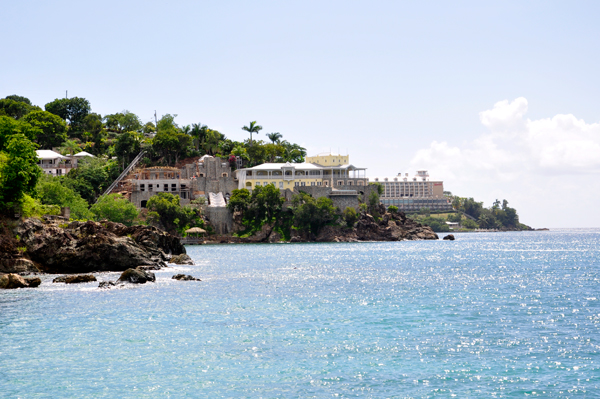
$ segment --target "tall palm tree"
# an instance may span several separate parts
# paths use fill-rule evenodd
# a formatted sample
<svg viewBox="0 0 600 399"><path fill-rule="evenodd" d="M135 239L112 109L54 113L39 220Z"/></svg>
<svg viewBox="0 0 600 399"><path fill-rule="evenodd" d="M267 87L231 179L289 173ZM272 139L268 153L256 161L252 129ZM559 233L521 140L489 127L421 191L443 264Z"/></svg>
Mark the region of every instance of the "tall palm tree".
<svg viewBox="0 0 600 399"><path fill-rule="evenodd" d="M282 137L282 136L279 132L275 132L273 133L268 133L267 136L272 142L274 144L279 141Z"/></svg>
<svg viewBox="0 0 600 399"><path fill-rule="evenodd" d="M252 145L252 135L253 133L257 134L262 130L262 126L259 125L258 126L256 121L251 121L249 125L250 126L243 126L242 129L250 133L250 145Z"/></svg>

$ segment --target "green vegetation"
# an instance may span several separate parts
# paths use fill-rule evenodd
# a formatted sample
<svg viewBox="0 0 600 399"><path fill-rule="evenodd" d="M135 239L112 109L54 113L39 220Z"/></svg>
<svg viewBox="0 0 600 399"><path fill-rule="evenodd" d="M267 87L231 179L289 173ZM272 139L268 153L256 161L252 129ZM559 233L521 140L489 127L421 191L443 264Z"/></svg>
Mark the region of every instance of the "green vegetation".
<svg viewBox="0 0 600 399"><path fill-rule="evenodd" d="M106 219L110 221L124 224L131 227L139 214L138 210L133 204L120 194L111 194L103 197L89 209L94 216L95 220L101 220Z"/></svg>
<svg viewBox="0 0 600 399"><path fill-rule="evenodd" d="M147 222L172 233L178 233L183 234L188 229L192 227L204 227L204 222L201 217L199 210L189 206L180 206L180 197L169 193L161 192L149 199L147 203L147 207L149 211L147 217Z"/></svg>
<svg viewBox="0 0 600 399"><path fill-rule="evenodd" d="M460 227L456 231L467 231L477 229L520 230L527 230L529 227L520 223L516 209L509 207L507 200L500 201L496 200L491 207L487 208L483 207L483 202L478 202L471 198L463 198L454 196L449 192L444 192L445 195L451 199L455 211L450 213L445 212L436 214L432 216L433 212L427 208L422 208L418 214L409 215L409 217L429 226L436 232L445 232L448 227L445 222L449 222L458 223Z"/></svg>
<svg viewBox="0 0 600 399"><path fill-rule="evenodd" d="M165 114L156 123L142 122L138 116L127 110L103 116L93 112L89 100L79 97L59 99L46 103L44 109L34 105L24 96L10 95L0 101L0 213L20 212L24 215L42 215L46 213L58 213L60 207L70 206L72 216L77 219L104 218L129 224L138 221L131 207L125 205L126 198L115 196L104 197L90 209L102 193L141 150L147 152L140 165L149 166L174 166L183 159L207 154L227 159L234 169L237 165L237 157L241 158L245 167L267 162L303 162L307 151L302 147L282 139L281 133L269 133L269 143L253 139L263 128L255 121L241 128L251 134L248 139L241 141L230 140L223 134L200 123L180 127L176 122L177 114ZM148 203L153 206L149 214L149 221L175 232L182 232L189 226L201 225L200 210L179 206L179 201L162 197ZM37 165L36 149L55 149L72 158L76 152L87 151L97 157L78 159L78 167L73 169L64 177L43 176ZM273 190L257 190L252 199L248 217L256 221L255 226L281 213L281 201L275 199Z"/></svg>
<svg viewBox="0 0 600 399"><path fill-rule="evenodd" d="M339 217L337 208L333 206L332 202L329 198L323 197L316 199L303 192L301 192L292 198L293 210L293 226L300 230L306 231L315 235L317 235L324 226L331 223L335 223Z"/></svg>
<svg viewBox="0 0 600 399"><path fill-rule="evenodd" d="M61 207L70 207L72 217L79 220L92 219L93 215L88 208L88 202L80 196L81 195L63 183L61 178L44 175L39 181L36 187L37 194L39 199L43 205L55 205Z"/></svg>

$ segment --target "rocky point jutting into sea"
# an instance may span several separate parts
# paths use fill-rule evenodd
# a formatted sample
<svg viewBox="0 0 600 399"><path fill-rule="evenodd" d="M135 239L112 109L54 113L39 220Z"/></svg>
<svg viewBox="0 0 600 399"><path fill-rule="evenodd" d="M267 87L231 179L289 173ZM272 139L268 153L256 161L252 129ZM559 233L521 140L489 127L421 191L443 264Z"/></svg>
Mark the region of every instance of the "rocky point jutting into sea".
<svg viewBox="0 0 600 399"><path fill-rule="evenodd" d="M116 271L123 271L134 268L159 269L166 266L166 262L171 260L173 256L185 254L186 250L177 237L151 226L128 226L112 222L75 221L68 223L59 219L46 218L40 219L31 218L15 221L12 231L5 229L2 239L2 253L0 257L0 274L11 273L25 275L36 273L69 274ZM325 226L317 236L292 230L291 242L341 242L423 240L438 239L437 235L428 227L415 222L405 216L402 212L393 213L385 212L378 221L366 212L361 214L355 227ZM283 237L268 223L258 232L252 236L244 238L228 236L218 236L208 240L207 243L238 243L281 242Z"/></svg>

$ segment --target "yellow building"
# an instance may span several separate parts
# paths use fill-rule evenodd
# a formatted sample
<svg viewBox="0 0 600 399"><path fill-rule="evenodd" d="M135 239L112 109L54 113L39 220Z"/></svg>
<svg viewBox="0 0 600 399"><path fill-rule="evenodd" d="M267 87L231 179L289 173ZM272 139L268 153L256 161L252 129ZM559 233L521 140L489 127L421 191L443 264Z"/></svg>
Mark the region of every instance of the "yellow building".
<svg viewBox="0 0 600 399"><path fill-rule="evenodd" d="M245 168L237 170L238 188L246 188L250 190L257 186L264 186L268 184L273 184L280 189L291 189L304 186L327 186L331 187L362 186L367 185L366 168L358 168L348 163L349 155L343 156L329 154L306 157L307 162L301 163L266 163L250 168Z"/></svg>

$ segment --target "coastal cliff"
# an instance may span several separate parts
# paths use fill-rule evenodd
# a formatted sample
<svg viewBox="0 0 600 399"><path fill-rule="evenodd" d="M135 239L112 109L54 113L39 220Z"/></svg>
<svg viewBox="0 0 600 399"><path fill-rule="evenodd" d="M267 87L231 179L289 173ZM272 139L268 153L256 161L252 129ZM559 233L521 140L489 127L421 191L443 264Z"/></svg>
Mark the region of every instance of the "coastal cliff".
<svg viewBox="0 0 600 399"><path fill-rule="evenodd" d="M128 227L120 223L87 221L83 222L75 221L68 223L61 223L50 219L44 220L31 218L18 221L13 230L17 239L5 239L7 248L11 250L3 253L0 259L0 273L18 273L23 274L37 272L68 274L104 271L121 271L139 266L146 266L159 268L165 266L171 255L185 254L185 249L178 238L151 226L134 226Z"/></svg>

